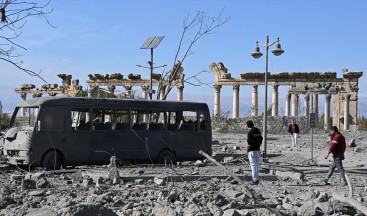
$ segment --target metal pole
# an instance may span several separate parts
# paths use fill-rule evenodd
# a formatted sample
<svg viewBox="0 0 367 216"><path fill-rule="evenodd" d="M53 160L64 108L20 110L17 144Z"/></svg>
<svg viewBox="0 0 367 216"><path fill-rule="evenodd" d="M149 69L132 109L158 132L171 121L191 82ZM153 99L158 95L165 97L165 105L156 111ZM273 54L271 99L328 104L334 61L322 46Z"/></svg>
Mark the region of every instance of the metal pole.
<svg viewBox="0 0 367 216"><path fill-rule="evenodd" d="M268 82L267 78L268 70L268 59L269 41L269 36L267 36L266 43L266 63L265 80L265 99L264 104L265 102L264 109L265 109L264 112L263 131L264 139L264 147L263 156L265 159L267 152L267 92Z"/></svg>
<svg viewBox="0 0 367 216"><path fill-rule="evenodd" d="M313 159L313 127L311 127L311 162ZM311 113L313 113L313 99L314 95L311 95ZM309 118L310 120L310 117Z"/></svg>
<svg viewBox="0 0 367 216"><path fill-rule="evenodd" d="M153 88L152 82L153 66L153 48L151 48L151 55L150 70L150 87L149 94L150 100L152 100Z"/></svg>

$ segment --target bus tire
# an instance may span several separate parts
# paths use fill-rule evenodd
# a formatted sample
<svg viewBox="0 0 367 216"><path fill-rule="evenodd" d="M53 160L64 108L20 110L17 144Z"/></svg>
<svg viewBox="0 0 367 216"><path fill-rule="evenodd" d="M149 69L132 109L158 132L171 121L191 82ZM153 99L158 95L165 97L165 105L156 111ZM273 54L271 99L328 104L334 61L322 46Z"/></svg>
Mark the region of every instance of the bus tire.
<svg viewBox="0 0 367 216"><path fill-rule="evenodd" d="M62 164L61 155L56 151L48 151L44 156L42 162L42 167L46 168L46 170L59 170Z"/></svg>
<svg viewBox="0 0 367 216"><path fill-rule="evenodd" d="M173 152L169 150L162 150L159 155L157 161L158 164L176 164L176 158Z"/></svg>

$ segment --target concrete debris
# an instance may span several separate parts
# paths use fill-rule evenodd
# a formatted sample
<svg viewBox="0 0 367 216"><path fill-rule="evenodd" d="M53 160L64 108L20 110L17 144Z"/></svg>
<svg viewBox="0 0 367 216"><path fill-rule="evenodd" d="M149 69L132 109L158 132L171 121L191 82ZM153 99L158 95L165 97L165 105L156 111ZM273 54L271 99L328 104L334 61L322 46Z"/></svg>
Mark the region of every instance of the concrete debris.
<svg viewBox="0 0 367 216"><path fill-rule="evenodd" d="M220 144L219 140L212 140L212 145L219 145Z"/></svg>
<svg viewBox="0 0 367 216"><path fill-rule="evenodd" d="M120 175L118 169L116 167L112 167L109 172L107 178L108 179L112 181L113 181L114 178L120 178Z"/></svg>
<svg viewBox="0 0 367 216"><path fill-rule="evenodd" d="M112 156L110 159L110 165L109 163L108 168L111 168L116 167L116 160L117 160L116 156Z"/></svg>
<svg viewBox="0 0 367 216"><path fill-rule="evenodd" d="M165 185L165 183L164 179L156 177L154 177L154 183L160 186Z"/></svg>
<svg viewBox="0 0 367 216"><path fill-rule="evenodd" d="M240 147L238 146L233 146L233 150L240 150Z"/></svg>
<svg viewBox="0 0 367 216"><path fill-rule="evenodd" d="M222 149L223 152L225 152L229 149L228 148L227 146L223 146Z"/></svg>
<svg viewBox="0 0 367 216"><path fill-rule="evenodd" d="M11 182L14 181L21 181L26 177L24 175L20 175L13 174L10 176L10 180Z"/></svg>
<svg viewBox="0 0 367 216"><path fill-rule="evenodd" d="M239 214L239 211L235 209L229 209L225 211L224 212L222 216L242 216L240 212Z"/></svg>
<svg viewBox="0 0 367 216"><path fill-rule="evenodd" d="M40 188L44 188L49 187L50 184L46 178L39 178L37 181L37 187Z"/></svg>
<svg viewBox="0 0 367 216"><path fill-rule="evenodd" d="M198 167L203 167L206 165L202 162L204 161L198 160L197 160L194 165Z"/></svg>
<svg viewBox="0 0 367 216"><path fill-rule="evenodd" d="M354 148L354 152L358 152L357 153L364 151L363 150L362 148L357 146L357 147Z"/></svg>
<svg viewBox="0 0 367 216"><path fill-rule="evenodd" d="M30 179L22 179L21 186L22 190L25 190L36 189L36 182L34 180Z"/></svg>
<svg viewBox="0 0 367 216"><path fill-rule="evenodd" d="M355 139L354 138L352 139L348 142L348 146L351 147L356 147Z"/></svg>

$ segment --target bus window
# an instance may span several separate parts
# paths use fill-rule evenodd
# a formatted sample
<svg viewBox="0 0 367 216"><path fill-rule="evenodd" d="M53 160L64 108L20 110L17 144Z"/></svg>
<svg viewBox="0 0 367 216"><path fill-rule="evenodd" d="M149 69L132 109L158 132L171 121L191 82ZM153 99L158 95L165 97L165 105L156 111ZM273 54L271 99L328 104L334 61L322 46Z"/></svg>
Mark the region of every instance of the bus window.
<svg viewBox="0 0 367 216"><path fill-rule="evenodd" d="M151 111L150 116L150 120L148 128L148 130L163 130L165 129L165 125L166 113L162 111Z"/></svg>
<svg viewBox="0 0 367 216"><path fill-rule="evenodd" d="M205 118L205 114L201 112L199 112L199 130L204 131L206 130L206 123L207 125Z"/></svg>
<svg viewBox="0 0 367 216"><path fill-rule="evenodd" d="M143 110L132 110L131 112L132 126L133 124L132 129L135 130L147 130L148 126L147 122L147 118L149 115L149 111Z"/></svg>
<svg viewBox="0 0 367 216"><path fill-rule="evenodd" d="M113 131L114 130L130 130L129 111L127 110L111 110L109 119L111 123Z"/></svg>
<svg viewBox="0 0 367 216"><path fill-rule="evenodd" d="M178 130L185 131L193 131L197 130L198 126L197 116L197 112L193 111L184 111L183 114L182 121L180 125L180 129Z"/></svg>
<svg viewBox="0 0 367 216"><path fill-rule="evenodd" d="M90 130L91 128L90 118L89 109L87 108L72 108L71 111L71 119L72 124L71 126L73 130Z"/></svg>
<svg viewBox="0 0 367 216"><path fill-rule="evenodd" d="M40 130L43 131L63 131L65 130L64 125L65 127L64 118L64 108L47 107L43 107L41 111L40 118L39 117L40 123Z"/></svg>
<svg viewBox="0 0 367 216"><path fill-rule="evenodd" d="M95 130L112 130L111 116L113 112L113 110L107 109L94 109L92 110L93 128Z"/></svg>

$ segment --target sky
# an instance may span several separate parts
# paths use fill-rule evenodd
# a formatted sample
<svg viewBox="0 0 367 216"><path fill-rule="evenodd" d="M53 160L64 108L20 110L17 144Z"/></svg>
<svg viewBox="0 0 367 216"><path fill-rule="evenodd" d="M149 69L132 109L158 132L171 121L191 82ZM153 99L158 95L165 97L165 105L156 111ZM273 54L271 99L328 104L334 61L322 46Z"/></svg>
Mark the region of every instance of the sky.
<svg viewBox="0 0 367 216"><path fill-rule="evenodd" d="M273 42L278 36L285 53L278 57L269 54L269 72L337 72L340 78L343 67L353 71L367 71L367 45L365 41L367 37L367 2L362 0L259 0L255 1L233 0L108 0L101 1L91 0L52 0L47 8L54 9L47 17L55 28L51 27L43 18L35 17L30 18L17 41L28 50L17 49L17 53L23 55L18 59L23 61L23 66L34 71L41 71L41 76L49 83L61 83L57 75L61 73L72 74L74 79L79 79L84 88L87 88L85 81L90 73L98 73L105 74L118 72L126 76L130 73L139 73L144 78L149 78L149 70L137 67L137 64L148 66L147 62L150 58L150 51L139 48L148 36L159 35L166 36L154 52L155 66L172 65L182 29L185 16L194 16L197 11L204 11L210 16L216 16L223 10L222 18L230 17L229 22L217 29L214 34L206 35L193 46L194 53L185 60L183 66L186 77L208 69L211 62L223 62L233 77L239 77L241 72L265 72L265 58L255 59L251 57L256 41L264 44L267 34ZM0 61L0 99L6 111L10 112L15 103L20 100L19 95L13 93L13 89L24 83L32 83L39 87L43 82L38 78L29 76L7 63ZM193 98L197 95L204 96L212 104L214 92L213 86L214 78L211 73L204 73L199 77L210 85L201 87L185 86L184 95L191 95L183 99ZM360 80L360 101L367 95L366 74ZM244 98L251 97L251 87L241 87L240 96ZM222 97L232 97L232 87L222 87ZM287 88L282 86L279 97L284 98ZM260 96L264 89L259 89Z"/></svg>

